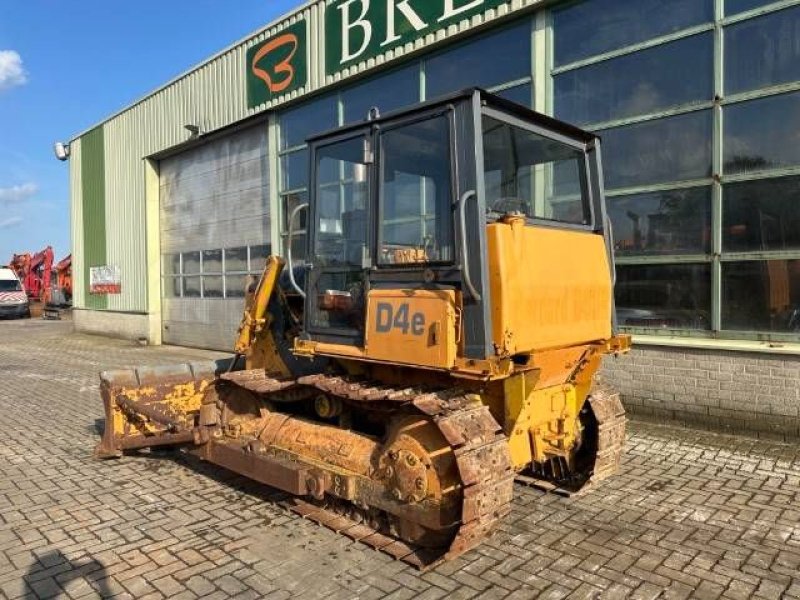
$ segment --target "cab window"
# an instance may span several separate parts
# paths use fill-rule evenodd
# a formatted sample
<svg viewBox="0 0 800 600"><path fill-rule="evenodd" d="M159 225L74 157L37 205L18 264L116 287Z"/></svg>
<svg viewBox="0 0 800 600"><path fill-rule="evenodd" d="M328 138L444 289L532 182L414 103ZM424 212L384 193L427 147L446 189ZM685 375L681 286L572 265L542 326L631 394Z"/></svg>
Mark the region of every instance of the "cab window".
<svg viewBox="0 0 800 600"><path fill-rule="evenodd" d="M579 225L591 225L591 212L589 205L585 156L583 151L567 144L488 116L483 116L484 170L487 209L489 218L495 218L510 213L519 213L531 218L547 220Z"/></svg>
<svg viewBox="0 0 800 600"><path fill-rule="evenodd" d="M381 155L382 169L380 193L381 213L378 260L380 265L398 265L449 262L453 261L451 149L450 144L450 122L446 114L390 129L381 135Z"/></svg>

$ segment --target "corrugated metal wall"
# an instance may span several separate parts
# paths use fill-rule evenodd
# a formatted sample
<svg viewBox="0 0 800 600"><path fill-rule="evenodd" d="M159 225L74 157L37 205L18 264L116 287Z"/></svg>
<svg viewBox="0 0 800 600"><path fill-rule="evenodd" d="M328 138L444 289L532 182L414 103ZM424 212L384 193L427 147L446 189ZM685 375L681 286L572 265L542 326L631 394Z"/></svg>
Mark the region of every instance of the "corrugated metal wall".
<svg viewBox="0 0 800 600"><path fill-rule="evenodd" d="M251 110L247 107L246 84L246 47L249 42L234 47L106 122L104 126L107 264L120 266L122 276L122 294L109 296L108 310L139 313L147 313L147 268L146 257L147 235L145 224L145 172L143 159L188 142L192 134L184 126L190 124L199 125L205 131L213 131L233 124L261 111L266 107ZM81 143L79 138L71 143L71 188L73 223L73 250L77 277L82 277L84 248L82 244L84 216L76 205L80 204L83 193L81 177ZM307 8L297 15L262 32L255 40L265 39L303 16L311 20L317 9ZM81 288L75 292L74 303L77 308L96 308L87 305L88 295ZM291 96L303 93L302 89Z"/></svg>
<svg viewBox="0 0 800 600"><path fill-rule="evenodd" d="M221 261L223 250L262 247L270 242L269 162L267 155L267 125L265 120L256 126L230 134L160 161L160 223L161 253L176 275L180 264L179 253L183 253L184 273L190 273L183 281L203 279L202 298L180 293L180 282L163 286L168 291L162 302L163 329L162 338L165 343L228 350L238 328L243 306L242 292L248 266ZM198 261L194 270L187 267L187 257L196 255L198 260L202 251L220 254L211 265L203 257L202 272L210 277L191 275L202 271ZM210 280L223 280L215 275L223 272L228 273L226 297L220 297L222 288L209 295L205 283ZM200 284L195 289L200 293Z"/></svg>
<svg viewBox="0 0 800 600"><path fill-rule="evenodd" d="M75 276L73 288L73 302L75 306L84 307L86 300L84 286L78 283L83 279L78 279L79 275L85 272L83 233L84 228L83 219L82 192L82 144L80 139L72 142L70 146L70 184L72 200L70 204L70 226L72 250L72 266Z"/></svg>

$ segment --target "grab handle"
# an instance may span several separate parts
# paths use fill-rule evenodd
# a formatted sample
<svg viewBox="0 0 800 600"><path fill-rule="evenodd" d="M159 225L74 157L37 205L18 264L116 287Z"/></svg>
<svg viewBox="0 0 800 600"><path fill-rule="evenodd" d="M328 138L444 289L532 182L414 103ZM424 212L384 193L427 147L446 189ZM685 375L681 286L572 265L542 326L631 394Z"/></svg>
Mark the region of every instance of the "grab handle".
<svg viewBox="0 0 800 600"><path fill-rule="evenodd" d="M292 250L294 234L294 222L296 217L301 211L309 208L309 203L304 203L295 207L292 211L289 216L287 239L287 266L291 285L300 295L303 299L307 298L305 292L300 288L295 279L294 274L293 267Z"/></svg>
<svg viewBox="0 0 800 600"><path fill-rule="evenodd" d="M477 198L476 190L469 190L462 195L459 201L459 212L461 239L462 269L464 284L470 295L476 302L481 302L481 296L477 291L472 282L469 266L467 238L466 223L466 205L469 199Z"/></svg>

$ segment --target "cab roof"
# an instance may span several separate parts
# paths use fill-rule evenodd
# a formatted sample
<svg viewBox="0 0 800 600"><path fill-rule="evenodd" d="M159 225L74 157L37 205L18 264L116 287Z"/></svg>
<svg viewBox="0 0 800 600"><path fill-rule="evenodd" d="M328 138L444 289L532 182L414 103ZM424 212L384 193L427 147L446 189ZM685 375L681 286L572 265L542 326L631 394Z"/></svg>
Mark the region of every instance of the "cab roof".
<svg viewBox="0 0 800 600"><path fill-rule="evenodd" d="M386 122L394 120L399 117L466 100L471 100L477 96L482 104L516 116L523 120L587 144L600 138L597 135L565 122L532 110L520 104L511 101L477 87L468 88L407 107L387 112L372 120L353 123L313 135L306 140L309 143L335 135L345 134L350 131L362 129L365 124L379 125Z"/></svg>

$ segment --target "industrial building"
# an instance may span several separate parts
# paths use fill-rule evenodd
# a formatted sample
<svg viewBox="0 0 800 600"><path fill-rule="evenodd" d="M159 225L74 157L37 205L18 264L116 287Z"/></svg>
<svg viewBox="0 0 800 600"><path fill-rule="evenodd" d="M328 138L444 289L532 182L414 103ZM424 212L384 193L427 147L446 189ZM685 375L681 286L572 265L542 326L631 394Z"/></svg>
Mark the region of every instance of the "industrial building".
<svg viewBox="0 0 800 600"><path fill-rule="evenodd" d="M800 146L795 139L800 128L800 0L591 0L560 2L533 0L315 0L230 47L70 141L69 150L76 329L172 344L229 350L241 314L245 285L260 272L267 253L286 251L287 214L305 200L308 157L304 142L310 135L365 119L373 107L383 113L475 85L602 135L609 214L615 231L618 315L621 328L633 334L636 350L608 367L607 375L621 390L630 411L788 439L800 436ZM301 229L292 251L301 258L305 247ZM343 173L331 189L348 184ZM425 226L418 220L397 227Z"/></svg>

